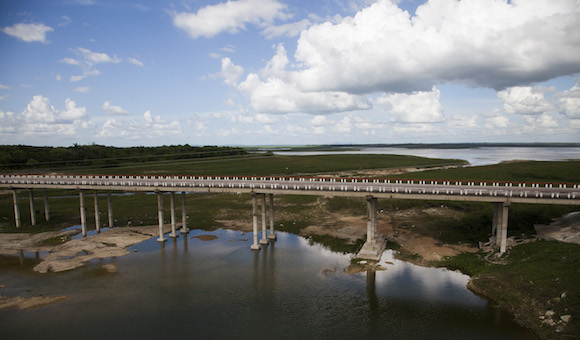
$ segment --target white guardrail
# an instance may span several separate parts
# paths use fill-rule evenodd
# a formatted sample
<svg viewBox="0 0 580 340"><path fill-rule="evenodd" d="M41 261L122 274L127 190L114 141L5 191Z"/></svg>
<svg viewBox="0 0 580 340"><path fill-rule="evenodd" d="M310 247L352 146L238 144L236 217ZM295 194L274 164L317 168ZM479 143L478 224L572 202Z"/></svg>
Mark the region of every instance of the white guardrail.
<svg viewBox="0 0 580 340"><path fill-rule="evenodd" d="M20 186L24 187L29 186L39 187L46 186L75 186L80 188L117 187L121 190L130 187L151 187L154 191L165 187L180 188L190 192L192 188L220 188L252 190L257 189L311 191L332 191L382 193L439 195L480 196L490 196L574 200L580 199L580 185L574 184L533 183L511 182L405 180L395 179L369 179L316 177L250 176L154 176L70 175L24 175L0 174L0 186L7 187Z"/></svg>

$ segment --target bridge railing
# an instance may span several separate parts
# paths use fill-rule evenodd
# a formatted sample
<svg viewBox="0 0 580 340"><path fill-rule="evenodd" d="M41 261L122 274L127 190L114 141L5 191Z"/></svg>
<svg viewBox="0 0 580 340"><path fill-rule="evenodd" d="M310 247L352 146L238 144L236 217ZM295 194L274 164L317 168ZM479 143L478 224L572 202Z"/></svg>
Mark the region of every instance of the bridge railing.
<svg viewBox="0 0 580 340"><path fill-rule="evenodd" d="M402 184L438 186L451 186L449 185L476 187L531 188L553 188L568 189L566 188L578 189L580 185L567 183L539 183L492 181L459 181L437 180L394 179L376 178L345 178L323 177L302 177L280 176L144 176L102 175L66 175L0 174L0 183L5 184L13 183L28 184L45 184L49 182L57 184L64 184L64 181L68 181L73 180L77 183L85 185L90 182L95 183L93 185L99 185L104 181L108 181L114 185L121 183L158 180L162 182L171 181L235 181L245 182L252 181L266 182L270 181L293 182L338 183L361 184L371 183L372 184ZM134 185L132 184L122 184L125 185Z"/></svg>

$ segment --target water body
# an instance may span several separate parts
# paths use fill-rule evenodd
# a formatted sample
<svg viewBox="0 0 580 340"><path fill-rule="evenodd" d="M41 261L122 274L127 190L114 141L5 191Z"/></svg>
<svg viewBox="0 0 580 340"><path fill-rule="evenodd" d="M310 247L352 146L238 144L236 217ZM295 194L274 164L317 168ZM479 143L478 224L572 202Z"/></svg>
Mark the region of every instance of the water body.
<svg viewBox="0 0 580 340"><path fill-rule="evenodd" d="M17 264L0 268L0 283L7 287L2 289L4 295L18 294L27 289L47 295L68 295L69 299L54 305L32 310L0 310L0 339L31 338L56 339L70 338L99 339L108 338L247 339L535 339L534 335L514 323L508 315L466 289L467 276L443 269L425 268L392 259L392 253L385 253L382 264L388 270L350 274L344 272L350 263L351 256L335 253L302 237L282 232L278 232L278 241L258 252L249 250L252 235L230 230L219 229L213 232L194 231L185 238L181 236L162 245L153 239L130 248L133 252L124 257L92 262L86 266L69 272L44 275L35 274L30 269L34 261L27 260L24 269ZM116 264L118 271L110 274L101 268L103 264ZM203 241L199 235L215 235L215 240Z"/></svg>
<svg viewBox="0 0 580 340"><path fill-rule="evenodd" d="M473 166L478 166L496 164L506 161L519 160L550 161L560 161L576 159L580 159L580 147L484 147L457 149L444 149L426 148L412 149L388 147L364 147L357 151L330 151L286 152L282 151L274 153L282 155L314 155L337 154L391 154L417 156L431 158L456 159L460 159L468 161Z"/></svg>

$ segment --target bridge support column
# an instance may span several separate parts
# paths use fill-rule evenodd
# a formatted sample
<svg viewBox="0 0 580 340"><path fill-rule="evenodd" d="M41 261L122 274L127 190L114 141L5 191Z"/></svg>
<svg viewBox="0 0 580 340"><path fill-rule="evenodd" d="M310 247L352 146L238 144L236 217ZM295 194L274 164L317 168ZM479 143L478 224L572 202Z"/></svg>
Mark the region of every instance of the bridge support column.
<svg viewBox="0 0 580 340"><path fill-rule="evenodd" d="M504 254L507 249L507 237L508 221L509 203L500 203L500 209L501 213L499 218L500 222L498 224L498 228L496 238L499 249L500 254Z"/></svg>
<svg viewBox="0 0 580 340"><path fill-rule="evenodd" d="M44 191L44 200L45 216L45 220L48 221L50 220L50 214L48 196L48 191L46 188Z"/></svg>
<svg viewBox="0 0 580 340"><path fill-rule="evenodd" d="M158 212L159 232L159 238L156 240L159 242L166 242L167 240L164 236L164 227L163 206L163 200L162 193L158 191L156 191L157 198L158 202Z"/></svg>
<svg viewBox="0 0 580 340"><path fill-rule="evenodd" d="M182 206L182 210L181 208L182 216L182 227L180 231L181 233L185 235L189 233L190 230L187 227L187 220L186 201L186 192L182 192L182 197L181 195L182 201L181 200Z"/></svg>
<svg viewBox="0 0 580 340"><path fill-rule="evenodd" d="M108 216L109 228L113 228L114 221L113 218L112 199L112 196L110 191L108 192L107 193L107 200L108 212Z"/></svg>
<svg viewBox="0 0 580 340"><path fill-rule="evenodd" d="M496 244L498 244L497 236L498 226L500 223L500 216L502 212L502 203L496 203L498 202L494 203L493 204L493 209L492 230L492 236L495 243Z"/></svg>
<svg viewBox="0 0 580 340"><path fill-rule="evenodd" d="M176 220L175 201L175 192L171 191L170 194L170 199L171 219L171 223L172 231L169 235L169 237L173 238L177 238L179 236L176 232Z"/></svg>
<svg viewBox="0 0 580 340"><path fill-rule="evenodd" d="M13 196L13 202L14 208L15 222L16 228L20 228L21 227L21 223L20 212L18 202L18 194L16 189L14 189L12 190Z"/></svg>
<svg viewBox="0 0 580 340"><path fill-rule="evenodd" d="M378 234L378 226L377 203L377 198L371 196L367 196L367 206L368 210L367 215L367 240L357 255L356 258L375 261L379 261L386 246L386 240L382 236Z"/></svg>
<svg viewBox="0 0 580 340"><path fill-rule="evenodd" d="M263 245L268 245L267 233L266 212L266 196L265 194L261 194L261 199L262 203L261 207L262 217L262 237L260 240L260 244Z"/></svg>
<svg viewBox="0 0 580 340"><path fill-rule="evenodd" d="M32 226L35 226L36 224L36 214L34 202L34 198L33 189L29 189L29 200L30 206L31 222Z"/></svg>
<svg viewBox="0 0 580 340"><path fill-rule="evenodd" d="M252 193L253 215L253 244L251 245L251 249L254 250L259 250L261 247L258 242L258 220L257 199L257 195L256 193Z"/></svg>
<svg viewBox="0 0 580 340"><path fill-rule="evenodd" d="M86 210L84 204L84 194L82 190L80 190L79 193L80 211L81 223L82 237L86 237L87 232L86 227L87 227L86 216Z"/></svg>
<svg viewBox="0 0 580 340"><path fill-rule="evenodd" d="M273 194L269 194L270 212L270 232L268 236L268 239L272 240L276 240L278 238L277 237L274 230L274 198L273 200L274 195Z"/></svg>
<svg viewBox="0 0 580 340"><path fill-rule="evenodd" d="M95 218L96 232L99 233L100 233L100 216L98 200L98 193L96 189L94 192L94 204Z"/></svg>

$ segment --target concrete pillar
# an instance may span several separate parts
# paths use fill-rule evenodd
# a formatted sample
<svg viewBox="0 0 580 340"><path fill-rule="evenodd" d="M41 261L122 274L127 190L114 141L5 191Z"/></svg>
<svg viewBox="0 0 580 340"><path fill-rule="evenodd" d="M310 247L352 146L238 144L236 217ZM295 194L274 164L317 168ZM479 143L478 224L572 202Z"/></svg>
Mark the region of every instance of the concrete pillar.
<svg viewBox="0 0 580 340"><path fill-rule="evenodd" d="M259 244L266 245L268 244L267 233L266 214L266 203L265 194L261 194L262 202L262 207L261 205L262 211L262 237Z"/></svg>
<svg viewBox="0 0 580 340"><path fill-rule="evenodd" d="M94 192L94 204L95 218L96 232L99 233L100 233L100 217L99 210L98 197L98 193L96 189Z"/></svg>
<svg viewBox="0 0 580 340"><path fill-rule="evenodd" d="M270 232L268 236L268 239L272 240L276 240L278 238L277 237L274 230L274 196L273 194L269 194L269 198L270 218Z"/></svg>
<svg viewBox="0 0 580 340"><path fill-rule="evenodd" d="M251 249L254 250L258 250L262 247L258 244L258 220L257 199L257 195L256 193L252 193L253 215L253 244L251 245Z"/></svg>
<svg viewBox="0 0 580 340"><path fill-rule="evenodd" d="M32 226L35 226L36 224L36 213L34 204L34 200L33 189L29 189L29 200L30 206L31 222Z"/></svg>
<svg viewBox="0 0 580 340"><path fill-rule="evenodd" d="M83 191L79 191L80 211L81 220L82 236L85 237L86 237L87 232L86 227L86 212L84 204L84 196Z"/></svg>
<svg viewBox="0 0 580 340"><path fill-rule="evenodd" d="M50 220L50 214L48 196L48 192L45 188L44 193L44 200L45 216L45 220L48 221Z"/></svg>
<svg viewBox="0 0 580 340"><path fill-rule="evenodd" d="M377 206L378 201L377 198L373 197L371 201L372 206L371 215L371 219L373 230L373 239L376 244L377 237L378 235L378 211ZM373 244L373 248L374 246L375 244Z"/></svg>
<svg viewBox="0 0 580 340"><path fill-rule="evenodd" d="M109 228L113 228L114 221L113 218L112 199L112 197L111 192L108 192L107 195L108 217L109 223Z"/></svg>
<svg viewBox="0 0 580 340"><path fill-rule="evenodd" d="M176 232L176 220L175 201L175 192L171 191L170 194L170 202L171 218L171 222L172 232L168 235L172 238L176 238L179 236Z"/></svg>
<svg viewBox="0 0 580 340"><path fill-rule="evenodd" d="M498 244L497 235L497 231L499 223L500 220L499 220L501 212L502 207L502 203L494 202L493 205L493 209L492 230L492 236L496 236L497 237L493 239L497 242L495 243Z"/></svg>
<svg viewBox="0 0 580 340"><path fill-rule="evenodd" d="M20 212L18 202L18 194L16 189L14 189L12 190L13 196L13 202L14 208L15 222L16 228L20 228L21 227L21 223Z"/></svg>
<svg viewBox="0 0 580 340"><path fill-rule="evenodd" d="M159 238L156 240L159 242L166 242L167 240L164 236L164 227L163 206L163 200L162 193L158 191L156 191L157 198L158 202L158 211L159 231Z"/></svg>
<svg viewBox="0 0 580 340"><path fill-rule="evenodd" d="M186 233L187 235L190 230L187 227L187 220L186 201L186 192L182 192L182 210L181 208L182 216L182 227L180 231L181 233L185 235Z"/></svg>
<svg viewBox="0 0 580 340"><path fill-rule="evenodd" d="M365 243L357 254L355 258L375 261L379 261L383 252L386 247L386 239L378 234L378 224L377 203L377 199L371 196L366 196L368 212L367 210L367 239Z"/></svg>
<svg viewBox="0 0 580 340"><path fill-rule="evenodd" d="M501 234L499 231L498 233L500 236L499 249L500 247L500 254L502 254L506 252L507 248L507 235L508 221L509 203L503 203L501 218Z"/></svg>
<svg viewBox="0 0 580 340"><path fill-rule="evenodd" d="M373 205L372 200L374 199L370 196L366 196L367 204L367 243L372 246L374 243L374 234L373 215Z"/></svg>

